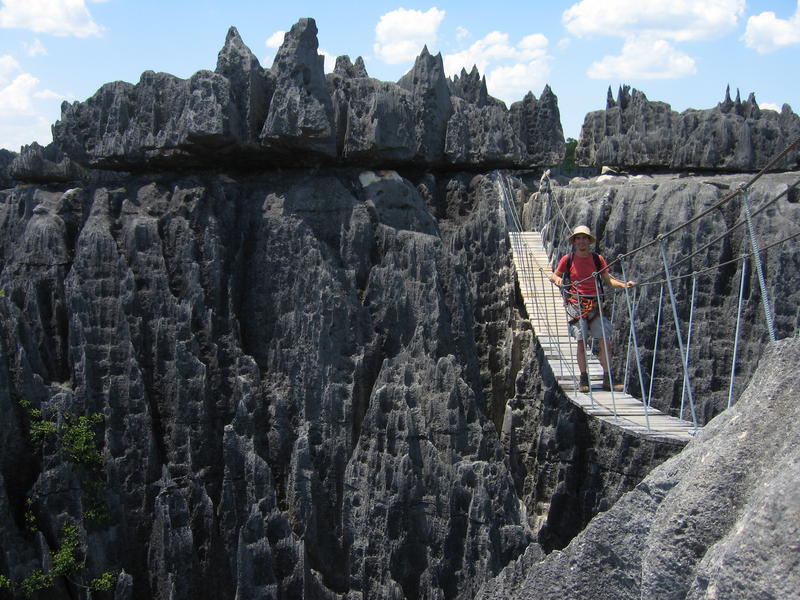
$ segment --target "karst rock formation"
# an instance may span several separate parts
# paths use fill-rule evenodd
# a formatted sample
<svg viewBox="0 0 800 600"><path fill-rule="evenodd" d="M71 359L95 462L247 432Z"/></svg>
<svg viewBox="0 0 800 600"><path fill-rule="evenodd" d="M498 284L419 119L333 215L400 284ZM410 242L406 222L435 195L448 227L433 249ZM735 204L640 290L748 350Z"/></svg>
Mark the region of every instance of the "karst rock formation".
<svg viewBox="0 0 800 600"><path fill-rule="evenodd" d="M795 137L797 118L787 106L779 115L736 100L697 114L689 148L680 144L690 124L637 92L587 117L578 155L584 164L647 170L645 175L571 179L556 171L566 152L556 96L549 87L508 107L490 96L477 69L446 78L441 57L423 49L411 70L395 84L371 79L361 58L340 57L326 76L313 19L301 19L287 34L271 68L262 66L232 27L213 69L184 79L148 70L137 83L110 82L85 101L63 105L52 144L0 152L0 595L62 600L88 596L118 600L293 599L367 600L567 597L582 598L692 598L741 586L746 597L789 598L797 583L797 531L786 527L777 543L769 534L797 516L796 421L791 368L800 352L792 339L769 345L760 320L760 290L750 274L736 406L726 412L721 364L728 363L738 286L736 264L700 284L694 370L703 433L687 445L639 436L587 417L558 387L519 298L497 181L505 176L524 221L534 228L552 201L597 232L607 255L626 252L720 200ZM783 193L783 199L758 217L765 247L791 233L799 220L792 153L751 188L754 205ZM780 339L796 335L800 255L793 245L764 250ZM693 252L741 216L743 205L735 200L668 245L671 258ZM656 381L658 409L675 412L681 400L675 354L664 354ZM747 251L742 230L695 259L713 265ZM653 317L653 294L641 300L640 313ZM552 187L539 187L541 173L554 167ZM637 278L655 257L642 255Z"/></svg>

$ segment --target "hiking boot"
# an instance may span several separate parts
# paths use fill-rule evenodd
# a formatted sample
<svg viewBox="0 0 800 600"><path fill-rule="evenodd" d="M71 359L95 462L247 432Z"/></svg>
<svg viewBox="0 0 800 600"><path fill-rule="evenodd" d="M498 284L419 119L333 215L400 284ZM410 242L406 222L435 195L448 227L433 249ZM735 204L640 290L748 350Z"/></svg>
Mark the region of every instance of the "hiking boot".
<svg viewBox="0 0 800 600"><path fill-rule="evenodd" d="M621 384L615 383L612 388L609 375L604 372L601 389L607 391L621 392L624 390L624 386Z"/></svg>
<svg viewBox="0 0 800 600"><path fill-rule="evenodd" d="M581 373L579 383L579 392L584 393L588 393L590 388L589 379L588 373Z"/></svg>

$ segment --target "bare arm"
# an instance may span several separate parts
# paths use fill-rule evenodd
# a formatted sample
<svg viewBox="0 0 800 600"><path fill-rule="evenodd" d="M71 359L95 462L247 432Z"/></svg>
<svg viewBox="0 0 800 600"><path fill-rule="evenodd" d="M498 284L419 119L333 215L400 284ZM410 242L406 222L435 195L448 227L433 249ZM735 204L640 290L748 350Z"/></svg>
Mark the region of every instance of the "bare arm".
<svg viewBox="0 0 800 600"><path fill-rule="evenodd" d="M609 286L613 288L623 288L635 286L635 282L630 280L626 282L624 282L613 277L607 272L609 271L605 271L600 275L602 275L603 281Z"/></svg>

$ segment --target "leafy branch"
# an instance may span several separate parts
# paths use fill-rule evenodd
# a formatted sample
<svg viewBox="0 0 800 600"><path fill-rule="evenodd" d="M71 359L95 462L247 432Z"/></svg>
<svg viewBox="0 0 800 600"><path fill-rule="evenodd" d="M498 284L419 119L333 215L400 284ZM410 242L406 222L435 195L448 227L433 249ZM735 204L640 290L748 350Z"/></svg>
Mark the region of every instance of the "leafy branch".
<svg viewBox="0 0 800 600"><path fill-rule="evenodd" d="M116 573L109 571L92 580L90 584L86 585L74 581L69 577L79 573L85 568L85 563L77 557L80 544L78 529L75 524L66 524L62 527L59 547L52 557L53 567L46 573L39 569L34 569L23 579L17 583L12 582L7 576L0 574L0 590L5 589L9 591L14 595L29 598L38 592L53 587L56 577L64 577L77 586L94 591L109 591L113 588L116 577Z"/></svg>

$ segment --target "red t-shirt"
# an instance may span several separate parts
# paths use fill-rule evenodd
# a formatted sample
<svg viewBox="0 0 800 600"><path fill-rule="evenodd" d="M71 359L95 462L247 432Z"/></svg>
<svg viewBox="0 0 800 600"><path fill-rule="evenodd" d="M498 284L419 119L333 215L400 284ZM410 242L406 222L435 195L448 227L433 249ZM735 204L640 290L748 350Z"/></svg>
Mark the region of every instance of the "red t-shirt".
<svg viewBox="0 0 800 600"><path fill-rule="evenodd" d="M583 296L598 296L595 278L591 276L596 270L595 262L591 252L585 257L580 257L574 253L569 276L570 281L575 282L581 281L578 285L578 293ZM565 272L569 255L564 255L560 260L556 269L557 273L564 274ZM607 263L602 255L598 255L601 267L600 274L608 271Z"/></svg>

